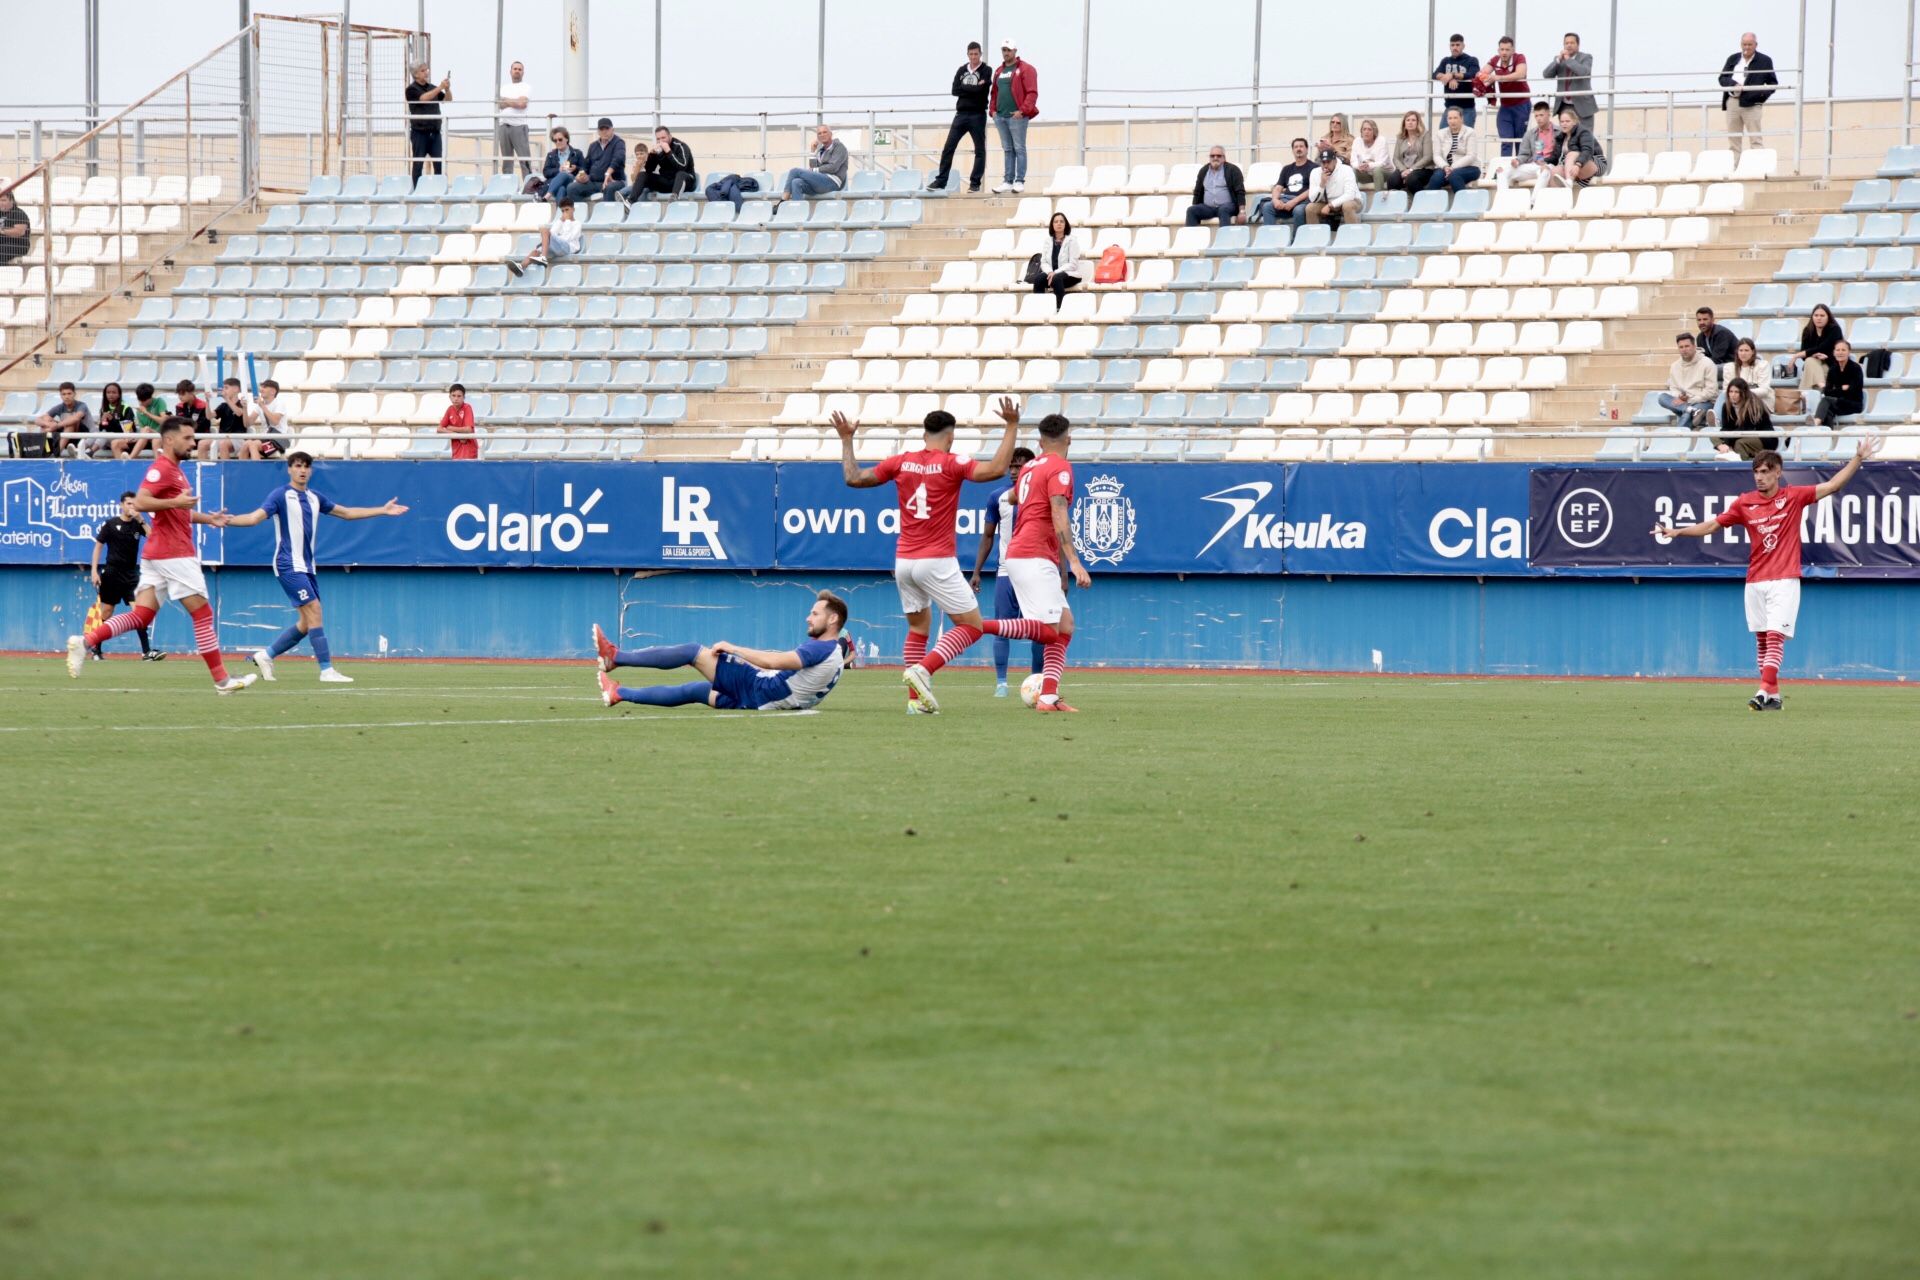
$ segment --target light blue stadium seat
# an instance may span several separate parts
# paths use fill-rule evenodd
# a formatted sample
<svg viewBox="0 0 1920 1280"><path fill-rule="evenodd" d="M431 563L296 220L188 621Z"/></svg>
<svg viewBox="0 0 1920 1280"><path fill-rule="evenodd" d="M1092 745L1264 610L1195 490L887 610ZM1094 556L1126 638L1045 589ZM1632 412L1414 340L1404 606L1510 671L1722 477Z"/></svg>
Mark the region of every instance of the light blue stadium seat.
<svg viewBox="0 0 1920 1280"><path fill-rule="evenodd" d="M1854 243L1865 246L1892 245L1901 241L1906 220L1903 214L1895 211L1865 214Z"/></svg>
<svg viewBox="0 0 1920 1280"><path fill-rule="evenodd" d="M370 390L380 382L384 362L379 359L369 359L363 358L349 361L345 377L340 384L342 390Z"/></svg>
<svg viewBox="0 0 1920 1280"><path fill-rule="evenodd" d="M635 423L645 414L646 398L644 393L634 392L621 392L612 396L607 412L604 416L607 421L614 423ZM613 385L632 385L631 380L619 379Z"/></svg>
<svg viewBox="0 0 1920 1280"><path fill-rule="evenodd" d="M625 224L627 210L617 202L603 201L589 207L584 218L585 226L589 229L618 227ZM577 209L576 217L580 216Z"/></svg>
<svg viewBox="0 0 1920 1280"><path fill-rule="evenodd" d="M385 354L390 358L421 353L425 348L424 331L417 329L390 330L388 343Z"/></svg>
<svg viewBox="0 0 1920 1280"><path fill-rule="evenodd" d="M1881 177L1903 177L1920 174L1920 145L1900 145L1890 149L1884 162L1878 172Z"/></svg>
<svg viewBox="0 0 1920 1280"><path fill-rule="evenodd" d="M660 257L662 245L662 233L651 230L628 231L625 236L625 255L651 260Z"/></svg>
<svg viewBox="0 0 1920 1280"><path fill-rule="evenodd" d="M1141 376L1142 364L1140 359L1128 357L1107 360L1099 377L1092 389L1105 393L1130 392Z"/></svg>
<svg viewBox="0 0 1920 1280"><path fill-rule="evenodd" d="M1377 261L1372 257L1363 255L1344 258L1339 262L1333 283L1337 288L1362 288L1374 282Z"/></svg>
<svg viewBox="0 0 1920 1280"><path fill-rule="evenodd" d="M1267 391L1287 391L1299 389L1309 374L1308 360L1287 356L1272 359L1264 386Z"/></svg>
<svg viewBox="0 0 1920 1280"><path fill-rule="evenodd" d="M1788 308L1791 294L1787 284L1762 283L1751 286L1748 297L1742 308L1742 313L1751 316L1783 315Z"/></svg>
<svg viewBox="0 0 1920 1280"><path fill-rule="evenodd" d="M852 174L846 188L850 194L872 194L886 190L885 176L876 171L864 170Z"/></svg>
<svg viewBox="0 0 1920 1280"><path fill-rule="evenodd" d="M498 361L496 379L493 385L497 388L510 388L523 389L531 387L536 375L535 365L532 361L524 358L510 357ZM518 411L523 414L527 411L524 406Z"/></svg>
<svg viewBox="0 0 1920 1280"><path fill-rule="evenodd" d="M750 358L765 354L769 348L769 333L764 326L734 327L726 353L729 358Z"/></svg>
<svg viewBox="0 0 1920 1280"><path fill-rule="evenodd" d="M412 182L408 175L398 174L381 178L367 199L376 202L400 201L405 199L411 192Z"/></svg>
<svg viewBox="0 0 1920 1280"><path fill-rule="evenodd" d="M1894 318L1886 315L1869 315L1850 320L1847 324L1852 345L1857 350L1863 352L1874 348L1887 346L1894 341Z"/></svg>
<svg viewBox="0 0 1920 1280"><path fill-rule="evenodd" d="M815 200L810 203L808 224L814 228L838 227L844 223L849 213L849 203L844 199L828 197ZM807 202L801 202L802 209L808 208Z"/></svg>
<svg viewBox="0 0 1920 1280"><path fill-rule="evenodd" d="M617 318L618 299L609 292L589 292L581 301L580 319L584 323L592 325L611 325ZM587 286L591 290L596 288L595 282L590 278Z"/></svg>
<svg viewBox="0 0 1920 1280"><path fill-rule="evenodd" d="M1174 317L1178 323L1203 323L1211 320L1216 304L1216 295L1209 291L1201 290L1180 293Z"/></svg>
<svg viewBox="0 0 1920 1280"><path fill-rule="evenodd" d="M1808 243L1814 246L1845 245L1852 242L1859 230L1859 218L1852 214L1828 214L1821 217L1816 231Z"/></svg>
<svg viewBox="0 0 1920 1280"><path fill-rule="evenodd" d="M350 324L358 309L358 303L351 297L331 295L320 299L320 310L316 320L317 324L330 327L338 327Z"/></svg>
<svg viewBox="0 0 1920 1280"><path fill-rule="evenodd" d="M1171 355L1180 341L1180 326L1168 323L1147 325L1142 327L1136 354L1143 358Z"/></svg>
<svg viewBox="0 0 1920 1280"><path fill-rule="evenodd" d="M383 209L364 203L355 202L336 206L332 229L336 231L365 231L376 225L376 213L387 214L392 225L400 226L403 211L396 209Z"/></svg>
<svg viewBox="0 0 1920 1280"><path fill-rule="evenodd" d="M656 320L662 323L676 323L690 320L693 313L693 300L686 296L670 296L657 299Z"/></svg>
<svg viewBox="0 0 1920 1280"><path fill-rule="evenodd" d="M1833 282L1816 281L1799 284L1794 287L1790 301L1784 309L1796 315L1805 315L1813 306L1822 304L1832 307L1836 296L1836 290ZM1755 288L1767 288L1763 285Z"/></svg>
<svg viewBox="0 0 1920 1280"><path fill-rule="evenodd" d="M1142 459L1146 451L1149 438L1147 429L1130 422L1114 424L1102 448L1101 456L1104 461L1136 461Z"/></svg>
<svg viewBox="0 0 1920 1280"><path fill-rule="evenodd" d="M317 201L332 201L341 194L341 180L337 175L316 175L311 181L308 190L299 198L302 203Z"/></svg>
<svg viewBox="0 0 1920 1280"><path fill-rule="evenodd" d="M1229 256L1246 254L1250 251L1252 243L1252 229L1245 225L1230 225L1217 229L1205 253L1210 256Z"/></svg>
<svg viewBox="0 0 1920 1280"><path fill-rule="evenodd" d="M726 349L728 336L726 330L718 324L704 323L692 330L691 352L696 355L722 355ZM696 322L704 318L696 314Z"/></svg>
<svg viewBox="0 0 1920 1280"><path fill-rule="evenodd" d="M1308 327L1305 340L1300 349L1302 355L1335 355L1346 343L1347 325L1340 323L1318 323Z"/></svg>
<svg viewBox="0 0 1920 1280"><path fill-rule="evenodd" d="M1372 252L1378 256L1411 253L1414 245L1415 229L1410 223L1390 223L1372 227Z"/></svg>
<svg viewBox="0 0 1920 1280"><path fill-rule="evenodd" d="M1256 275L1256 262L1250 257L1222 258L1216 262L1213 285L1215 289L1247 287Z"/></svg>
<svg viewBox="0 0 1920 1280"><path fill-rule="evenodd" d="M716 391L727 385L728 377L728 366L725 360L710 359L695 362L690 371L685 386L686 391Z"/></svg>
<svg viewBox="0 0 1920 1280"><path fill-rule="evenodd" d="M922 197L914 196L889 200L879 225L884 228L903 228L915 225L925 217Z"/></svg>
<svg viewBox="0 0 1920 1280"><path fill-rule="evenodd" d="M663 359L655 361L650 377L650 387L656 389L677 390L683 388L690 375L691 363L681 359Z"/></svg>
<svg viewBox="0 0 1920 1280"><path fill-rule="evenodd" d="M1092 353L1096 357L1131 356L1138 345L1140 333L1137 325L1109 325L1104 330Z"/></svg>
<svg viewBox="0 0 1920 1280"><path fill-rule="evenodd" d="M1870 281L1850 280L1840 286L1831 308L1836 315L1866 315L1877 309L1879 301L1879 284Z"/></svg>
<svg viewBox="0 0 1920 1280"><path fill-rule="evenodd" d="M447 178L442 174L425 173L421 175L409 190L404 193L402 198L409 201L438 201L450 195Z"/></svg>
<svg viewBox="0 0 1920 1280"><path fill-rule="evenodd" d="M652 348L653 332L652 328L632 327L626 327L616 330L615 352L623 356L638 356L651 352Z"/></svg>
<svg viewBox="0 0 1920 1280"><path fill-rule="evenodd" d="M486 349L476 345L470 336L463 338L467 331L451 328L441 328L425 331L424 351L430 354L454 356L464 352L478 352Z"/></svg>
<svg viewBox="0 0 1920 1280"><path fill-rule="evenodd" d="M736 260L744 260L761 264L771 255L773 241L772 234L762 230L748 230L737 233L734 247L730 256Z"/></svg>
<svg viewBox="0 0 1920 1280"><path fill-rule="evenodd" d="M1409 194L1403 190L1389 190L1372 193L1362 217L1369 222L1391 222L1404 218L1409 210Z"/></svg>
<svg viewBox="0 0 1920 1280"><path fill-rule="evenodd" d="M653 201L644 201L635 204L625 210L624 226L630 230L641 230L658 229L662 224L664 205ZM612 207L618 209L617 205L610 206L602 204L602 208Z"/></svg>
<svg viewBox="0 0 1920 1280"><path fill-rule="evenodd" d="M853 201L843 217L842 225L848 229L879 227L885 212L885 202L877 198L865 198Z"/></svg>
<svg viewBox="0 0 1920 1280"><path fill-rule="evenodd" d="M659 224L663 231L690 228L698 222L699 207L692 203L684 201L674 201L664 206Z"/></svg>
<svg viewBox="0 0 1920 1280"><path fill-rule="evenodd" d="M120 328L110 328L97 331L89 351L90 355L105 356L117 356L129 350L127 330Z"/></svg>
<svg viewBox="0 0 1920 1280"><path fill-rule="evenodd" d="M252 280L247 287L250 292L272 292L285 293L289 286L289 267L279 264L270 264L258 268L254 271Z"/></svg>
<svg viewBox="0 0 1920 1280"><path fill-rule="evenodd" d="M667 231L662 236L658 258L664 262L679 262L691 259L697 244L695 233L687 231Z"/></svg>
<svg viewBox="0 0 1920 1280"><path fill-rule="evenodd" d="M1798 341L1802 321L1787 317L1776 317L1762 320L1754 339L1762 352L1789 352L1798 349Z"/></svg>
<svg viewBox="0 0 1920 1280"><path fill-rule="evenodd" d="M1257 350L1262 355L1290 355L1298 351L1305 340L1304 325L1296 323L1280 323L1267 326L1264 338Z"/></svg>
<svg viewBox="0 0 1920 1280"><path fill-rule="evenodd" d="M1421 221L1443 219L1448 216L1450 202L1449 193L1445 190L1433 190L1423 189L1412 194L1406 218L1412 221Z"/></svg>
<svg viewBox="0 0 1920 1280"><path fill-rule="evenodd" d="M1213 277L1213 263L1207 258L1185 258L1178 261L1172 287L1177 290L1197 289L1209 287Z"/></svg>
<svg viewBox="0 0 1920 1280"><path fill-rule="evenodd" d="M640 426L616 428L608 434L608 449L611 456L618 461L632 461L640 458L645 454L647 441L646 431Z"/></svg>
<svg viewBox="0 0 1920 1280"><path fill-rule="evenodd" d="M609 396L603 392L594 391L575 394L564 421L571 426L584 426L601 424L608 418L611 406Z"/></svg>
<svg viewBox="0 0 1920 1280"><path fill-rule="evenodd" d="M578 355L595 355L611 353L614 349L614 329L603 326L592 326L581 329L576 333L574 351Z"/></svg>
<svg viewBox="0 0 1920 1280"><path fill-rule="evenodd" d="M598 388L610 385L613 377L613 361L606 359L578 359L573 362L573 386L581 388Z"/></svg>
<svg viewBox="0 0 1920 1280"><path fill-rule="evenodd" d="M279 204L271 207L266 218L260 225L261 231L289 230L299 223L303 211L309 213L324 210L330 214L332 206L322 205L307 206L304 210L299 206L294 204Z"/></svg>
<svg viewBox="0 0 1920 1280"><path fill-rule="evenodd" d="M296 358L311 350L316 340L314 330L309 328L287 328L279 331L277 342L273 354L278 358Z"/></svg>
<svg viewBox="0 0 1920 1280"><path fill-rule="evenodd" d="M496 174L488 177L471 198L484 201L494 201L518 198L523 180L513 174ZM450 194L461 194L461 184L467 180L459 177L450 187Z"/></svg>
<svg viewBox="0 0 1920 1280"><path fill-rule="evenodd" d="M770 322L782 324L796 324L806 319L809 313L809 304L805 294L779 294L772 299ZM828 267L837 264L823 264Z"/></svg>
<svg viewBox="0 0 1920 1280"><path fill-rule="evenodd" d="M1301 294L1299 304L1294 314L1299 322L1308 324L1332 319L1338 314L1341 303L1341 291L1333 289L1311 289Z"/></svg>
<svg viewBox="0 0 1920 1280"><path fill-rule="evenodd" d="M1616 427L1610 429L1595 455L1596 461L1611 462L1625 462L1633 460L1637 445L1636 433L1629 427Z"/></svg>
<svg viewBox="0 0 1920 1280"><path fill-rule="evenodd" d="M686 416L686 396L677 392L652 395L641 421L644 425L666 426L675 425Z"/></svg>
<svg viewBox="0 0 1920 1280"><path fill-rule="evenodd" d="M1478 219L1489 211L1491 204L1491 194L1487 189L1470 187L1455 194L1444 217L1451 221L1465 221Z"/></svg>
<svg viewBox="0 0 1920 1280"><path fill-rule="evenodd" d="M1409 254L1378 259L1374 281L1376 287L1387 288L1411 285L1417 277L1419 270L1419 261Z"/></svg>
<svg viewBox="0 0 1920 1280"><path fill-rule="evenodd" d="M1891 180L1876 178L1856 181L1849 199L1841 206L1845 212L1859 212L1878 211L1887 207L1892 200L1893 186Z"/></svg>
<svg viewBox="0 0 1920 1280"><path fill-rule="evenodd" d="M1787 251L1781 269L1775 272L1773 279L1777 282L1793 283L1815 279L1822 275L1823 250L1815 248L1798 248Z"/></svg>
<svg viewBox="0 0 1920 1280"><path fill-rule="evenodd" d="M1916 274L1915 263L1915 250L1911 247L1903 245L1881 247L1874 250L1871 262L1864 274L1869 279L1904 281Z"/></svg>
<svg viewBox="0 0 1920 1280"><path fill-rule="evenodd" d="M1091 390L1100 377L1101 361L1090 358L1072 358L1063 362L1061 376L1053 385L1062 392L1082 392Z"/></svg>
<svg viewBox="0 0 1920 1280"><path fill-rule="evenodd" d="M724 201L706 203L701 207L697 224L703 229L717 229L730 228L735 225L738 216L731 203Z"/></svg>
<svg viewBox="0 0 1920 1280"><path fill-rule="evenodd" d="M1860 419L1864 424L1887 425L1908 422L1916 411L1916 392L1909 389L1888 389L1876 392L1868 402L1868 411Z"/></svg>
<svg viewBox="0 0 1920 1280"><path fill-rule="evenodd" d="M1899 181L1887 206L1893 210L1905 212L1920 209L1920 178L1907 178Z"/></svg>
<svg viewBox="0 0 1920 1280"><path fill-rule="evenodd" d="M914 193L925 189L925 180L923 174L916 169L901 168L893 171L888 177L887 190L896 193Z"/></svg>
<svg viewBox="0 0 1920 1280"><path fill-rule="evenodd" d="M844 256L856 259L867 259L879 257L885 250L885 233L877 229L867 229L854 232ZM840 233L826 232L828 236Z"/></svg>
<svg viewBox="0 0 1920 1280"><path fill-rule="evenodd" d="M787 260L803 258L807 255L809 243L809 232L802 230L782 230L777 233L769 252L770 257L777 260ZM788 206L798 203L789 201Z"/></svg>
<svg viewBox="0 0 1920 1280"><path fill-rule="evenodd" d="M1257 255L1284 252L1290 244L1292 231L1290 224L1264 224L1254 229L1251 247L1251 252Z"/></svg>
<svg viewBox="0 0 1920 1280"><path fill-rule="evenodd" d="M1172 317L1177 306L1177 295L1171 292L1162 291L1139 295L1134 314L1135 322L1168 319Z"/></svg>
<svg viewBox="0 0 1920 1280"><path fill-rule="evenodd" d="M150 297L143 300L140 309L131 322L136 325L165 325L174 314L174 301L166 297ZM202 303L204 308L206 299L194 299ZM181 299L183 303L189 300Z"/></svg>
<svg viewBox="0 0 1920 1280"><path fill-rule="evenodd" d="M1161 427L1150 431L1146 447L1141 456L1141 460L1147 462L1178 462L1188 447L1191 437L1189 428L1183 426L1171 427Z"/></svg>
<svg viewBox="0 0 1920 1280"><path fill-rule="evenodd" d="M732 269L729 264L722 262L707 262L698 266L692 287L695 292L706 293L717 293L726 289L731 281Z"/></svg>
<svg viewBox="0 0 1920 1280"><path fill-rule="evenodd" d="M1374 227L1362 222L1344 224L1337 228L1328 250L1331 254L1338 255L1365 253L1372 247Z"/></svg>
<svg viewBox="0 0 1920 1280"><path fill-rule="evenodd" d="M277 297L265 296L246 299L245 321L250 324L272 324L281 320L284 310L285 300ZM190 318L183 314L177 318L183 322Z"/></svg>
<svg viewBox="0 0 1920 1280"><path fill-rule="evenodd" d="M1901 238L1902 243L1910 245L1920 245L1920 212L1911 215L1905 231Z"/></svg>
<svg viewBox="0 0 1920 1280"><path fill-rule="evenodd" d="M1415 254L1438 253L1445 253L1451 250L1454 237L1454 227L1448 222L1428 222L1418 226L1412 250Z"/></svg>
<svg viewBox="0 0 1920 1280"><path fill-rule="evenodd" d="M700 234L694 256L698 261L716 261L733 256L736 248L736 235L731 231L709 231Z"/></svg>
<svg viewBox="0 0 1920 1280"><path fill-rule="evenodd" d="M183 273L181 281L175 288L175 294L204 294L216 286L217 271L213 265L201 264L187 267Z"/></svg>
<svg viewBox="0 0 1920 1280"><path fill-rule="evenodd" d="M1314 254L1328 252L1332 243L1332 229L1324 224L1307 224L1296 231L1287 249L1289 254Z"/></svg>
<svg viewBox="0 0 1920 1280"><path fill-rule="evenodd" d="M1875 311L1884 316L1898 316L1920 312L1920 279L1906 279L1889 283Z"/></svg>
<svg viewBox="0 0 1920 1280"><path fill-rule="evenodd" d="M1630 420L1634 426L1652 426L1671 422L1672 414L1659 404L1660 390L1652 390L1644 393L1641 405Z"/></svg>
<svg viewBox="0 0 1920 1280"><path fill-rule="evenodd" d="M242 234L228 237L220 256L223 262L231 262L249 260L258 256L262 240L260 236Z"/></svg>
<svg viewBox="0 0 1920 1280"><path fill-rule="evenodd" d="M1642 459L1646 461L1663 462L1675 462L1684 461L1698 441L1694 433L1682 427L1666 426L1654 431L1642 447ZM1662 413L1662 421L1668 420L1670 416Z"/></svg>
<svg viewBox="0 0 1920 1280"><path fill-rule="evenodd" d="M772 266L764 261L740 261L731 266L727 282L722 288L725 292L745 294L765 294L771 287Z"/></svg>
<svg viewBox="0 0 1920 1280"><path fill-rule="evenodd" d="M562 391L541 391L534 394L531 408L524 421L540 425L555 425L565 417L570 407L570 396ZM552 385L542 384L536 381L536 385Z"/></svg>

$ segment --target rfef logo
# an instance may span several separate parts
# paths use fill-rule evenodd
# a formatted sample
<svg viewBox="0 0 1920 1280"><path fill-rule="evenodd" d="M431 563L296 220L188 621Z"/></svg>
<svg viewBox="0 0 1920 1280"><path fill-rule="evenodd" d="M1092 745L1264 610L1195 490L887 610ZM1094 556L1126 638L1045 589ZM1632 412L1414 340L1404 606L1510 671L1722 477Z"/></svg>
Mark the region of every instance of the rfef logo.
<svg viewBox="0 0 1920 1280"><path fill-rule="evenodd" d="M678 486L672 476L662 478L662 533L675 535L676 542L663 544L662 555L665 559L726 561L728 556L719 536L721 527L718 520L707 514L713 496L708 488L691 485ZM693 545L693 539L698 536L705 545Z"/></svg>
<svg viewBox="0 0 1920 1280"><path fill-rule="evenodd" d="M1572 546L1583 549L1596 547L1606 540L1611 531L1614 517L1610 502L1604 494L1589 486L1569 491L1560 501L1555 510L1556 525L1563 539Z"/></svg>

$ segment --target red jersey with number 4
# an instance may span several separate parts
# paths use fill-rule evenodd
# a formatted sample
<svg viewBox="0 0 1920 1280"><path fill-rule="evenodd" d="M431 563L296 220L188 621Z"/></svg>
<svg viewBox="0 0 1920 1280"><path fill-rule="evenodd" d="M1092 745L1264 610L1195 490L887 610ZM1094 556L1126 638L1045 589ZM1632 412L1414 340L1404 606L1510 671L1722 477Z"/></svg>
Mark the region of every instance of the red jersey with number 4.
<svg viewBox="0 0 1920 1280"><path fill-rule="evenodd" d="M885 458L875 469L877 476L895 481L899 499L900 525L896 554L898 559L948 558L956 556L955 525L962 485L973 476L976 460L938 451L921 450Z"/></svg>
<svg viewBox="0 0 1920 1280"><path fill-rule="evenodd" d="M1014 531L1005 555L1005 559L1038 558L1060 563L1059 543L1053 525L1051 499L1062 497L1071 505L1074 489L1071 465L1064 456L1045 454L1026 464L1020 471L1015 488L1016 509Z"/></svg>
<svg viewBox="0 0 1920 1280"><path fill-rule="evenodd" d="M1716 514L1714 520L1722 527L1745 525L1750 535L1750 560L1746 581L1759 582L1800 578L1802 567L1801 513L1818 501L1815 486L1780 487L1770 498L1756 490L1741 494L1731 506Z"/></svg>
<svg viewBox="0 0 1920 1280"><path fill-rule="evenodd" d="M152 533L147 539L141 553L143 560L193 559L197 554L193 539L190 508L169 508L152 512ZM190 487L176 461L163 454L156 457L144 475L140 490L156 498L177 498L189 492Z"/></svg>

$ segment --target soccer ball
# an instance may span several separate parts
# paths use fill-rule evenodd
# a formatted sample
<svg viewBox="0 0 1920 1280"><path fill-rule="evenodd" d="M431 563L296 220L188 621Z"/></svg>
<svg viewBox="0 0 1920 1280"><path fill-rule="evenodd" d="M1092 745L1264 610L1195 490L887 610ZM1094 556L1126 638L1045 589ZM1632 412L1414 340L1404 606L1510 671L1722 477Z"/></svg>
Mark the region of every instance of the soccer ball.
<svg viewBox="0 0 1920 1280"><path fill-rule="evenodd" d="M1020 697L1025 706L1032 708L1036 706L1041 693L1043 678L1040 673L1031 673L1023 680L1020 686Z"/></svg>

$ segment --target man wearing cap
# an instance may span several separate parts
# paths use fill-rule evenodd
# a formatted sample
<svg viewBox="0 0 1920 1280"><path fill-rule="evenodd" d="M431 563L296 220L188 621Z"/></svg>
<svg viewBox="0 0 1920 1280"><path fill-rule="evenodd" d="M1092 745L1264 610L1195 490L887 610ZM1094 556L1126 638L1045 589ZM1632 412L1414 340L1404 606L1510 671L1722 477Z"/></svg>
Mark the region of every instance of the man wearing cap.
<svg viewBox="0 0 1920 1280"><path fill-rule="evenodd" d="M1027 167L1027 132L1030 121L1037 115L1037 73L1033 67L1019 58L1016 43L1010 39L1002 41L1002 63L995 68L989 92L988 112L994 119L1001 142L1004 159L1004 181L993 189L996 194L1023 191Z"/></svg>
<svg viewBox="0 0 1920 1280"><path fill-rule="evenodd" d="M929 190L945 189L960 139L971 136L974 148L974 156L968 189L971 194L981 191L986 163L986 122L991 70L984 65L981 44L970 41L966 54L967 60L955 73L951 91L956 99L956 110L935 177L929 184Z"/></svg>
<svg viewBox="0 0 1920 1280"><path fill-rule="evenodd" d="M1322 149L1318 155L1318 166L1309 179L1309 189L1307 201L1294 212L1295 226L1299 226L1303 215L1306 222L1338 227L1346 220L1359 218L1361 211L1358 183L1352 169L1331 149Z"/></svg>
<svg viewBox="0 0 1920 1280"><path fill-rule="evenodd" d="M1221 227L1238 221L1246 202L1244 180L1240 168L1226 161L1223 146L1211 146L1207 163L1196 177L1192 203L1186 213L1185 225L1192 227L1208 220L1217 220Z"/></svg>
<svg viewBox="0 0 1920 1280"><path fill-rule="evenodd" d="M587 201L597 196L604 199L615 199L626 183L626 142L614 132L611 118L601 117L597 123L597 137L587 150L585 171L578 173L563 198L577 203Z"/></svg>

